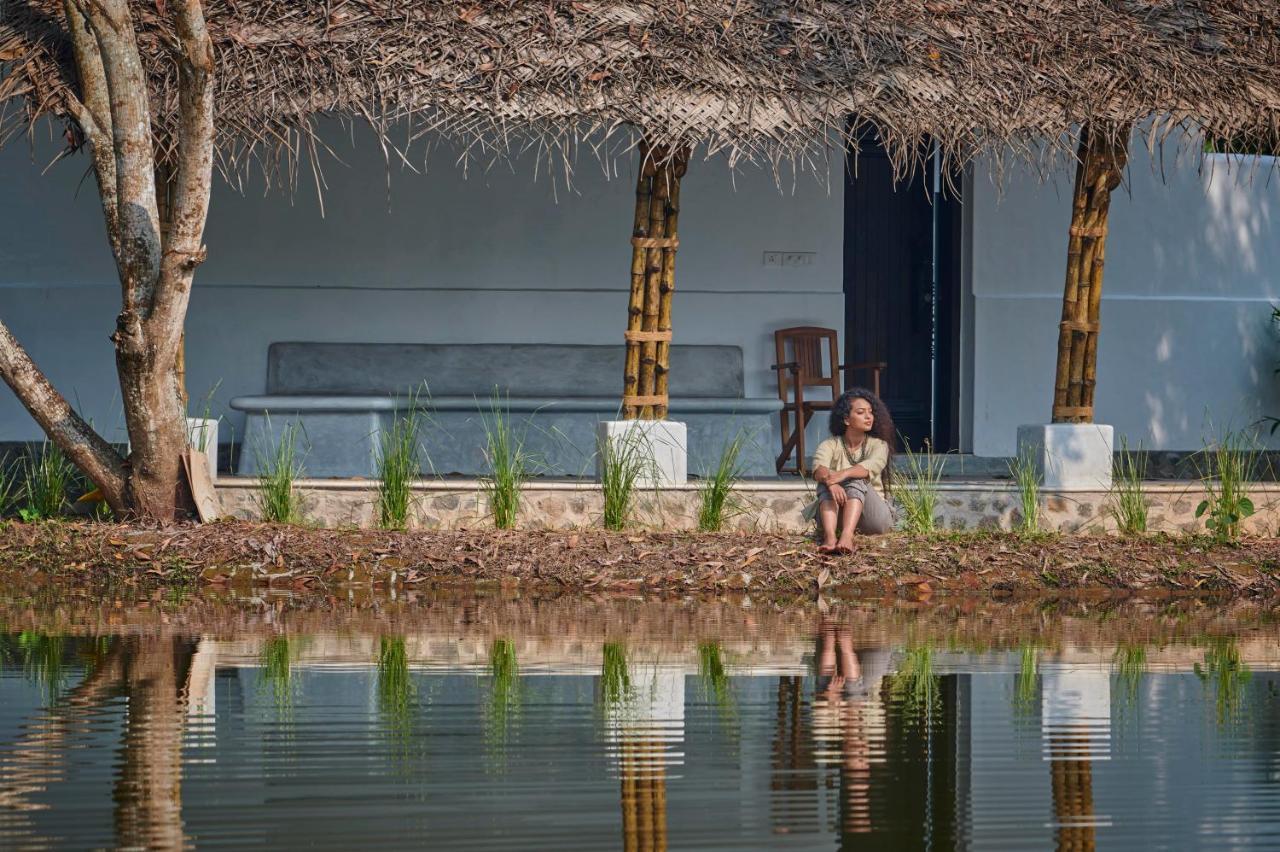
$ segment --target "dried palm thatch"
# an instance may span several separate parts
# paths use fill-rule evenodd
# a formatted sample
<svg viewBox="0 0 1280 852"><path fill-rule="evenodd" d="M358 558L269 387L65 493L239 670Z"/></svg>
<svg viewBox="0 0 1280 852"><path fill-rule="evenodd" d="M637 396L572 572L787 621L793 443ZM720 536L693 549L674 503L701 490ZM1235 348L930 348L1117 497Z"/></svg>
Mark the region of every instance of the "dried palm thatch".
<svg viewBox="0 0 1280 852"><path fill-rule="evenodd" d="M316 145L315 122L325 115L367 120L396 150L427 133L462 143L473 156L502 157L527 149L567 153L585 142L599 152L626 150L643 137L653 150L676 152L695 144L707 151L772 164L821 162L829 142L853 141L865 122L874 125L900 165L911 162L921 140L933 139L946 155L964 162L979 153L1043 155L1043 146L1074 156L1070 128L1081 123L1123 128L1141 122L1154 142L1179 125L1195 125L1214 138L1280 137L1280 4L1269 0L572 0L207 0L206 13L216 53L218 151L224 172L258 162L279 164ZM0 101L20 99L8 115L10 129L45 115L68 118L75 90L73 65L60 0L0 0ZM157 139L167 147L177 120L175 38L161 0L132 1L152 90Z"/></svg>

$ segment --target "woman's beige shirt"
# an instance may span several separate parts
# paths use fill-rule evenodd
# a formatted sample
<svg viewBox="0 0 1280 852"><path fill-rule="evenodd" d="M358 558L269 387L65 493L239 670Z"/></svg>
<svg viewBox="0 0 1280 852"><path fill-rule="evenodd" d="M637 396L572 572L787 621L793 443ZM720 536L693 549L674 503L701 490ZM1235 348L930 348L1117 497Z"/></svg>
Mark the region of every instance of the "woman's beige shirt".
<svg viewBox="0 0 1280 852"><path fill-rule="evenodd" d="M881 474L889 460L889 447L885 441L868 435L860 448L851 455L844 442L843 436L833 436L821 442L812 456L812 469L816 471L817 467L825 467L834 472L860 465L868 471L870 484L878 490L883 491Z"/></svg>

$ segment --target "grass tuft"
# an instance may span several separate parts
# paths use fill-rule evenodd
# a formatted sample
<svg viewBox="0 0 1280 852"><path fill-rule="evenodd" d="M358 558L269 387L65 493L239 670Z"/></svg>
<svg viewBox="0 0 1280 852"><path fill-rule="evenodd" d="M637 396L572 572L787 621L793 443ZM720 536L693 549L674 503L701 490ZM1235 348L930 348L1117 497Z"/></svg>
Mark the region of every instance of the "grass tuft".
<svg viewBox="0 0 1280 852"><path fill-rule="evenodd" d="M734 490L742 477L741 453L747 437L741 432L723 446L715 471L702 482L698 526L699 530L705 532L719 532L730 518L743 513L744 507Z"/></svg>
<svg viewBox="0 0 1280 852"><path fill-rule="evenodd" d="M1024 450L1007 464L1017 490L1021 520L1016 532L1025 536L1035 536L1040 532L1041 522L1040 494L1042 478L1032 451Z"/></svg>
<svg viewBox="0 0 1280 852"><path fill-rule="evenodd" d="M933 649L930 645L920 645L905 649L902 663L890 681L890 696L901 705L904 718L910 721L923 722L930 715L941 708L941 678L934 672Z"/></svg>
<svg viewBox="0 0 1280 852"><path fill-rule="evenodd" d="M403 749L410 740L413 716L414 686L409 672L405 639L401 636L382 636L379 642L379 655L377 665L377 693L379 710L394 741Z"/></svg>
<svg viewBox="0 0 1280 852"><path fill-rule="evenodd" d="M302 475L303 467L297 445L298 424L290 423L282 431L280 439L273 452L268 454L258 448L257 464L260 471L256 497L263 520L268 522L287 523L299 523L301 519L301 499L295 488L296 480Z"/></svg>
<svg viewBox="0 0 1280 852"><path fill-rule="evenodd" d="M46 441L39 452L27 455L23 468L22 498L24 503L19 512L21 518L28 522L56 517L62 513L67 505L69 492L79 479L78 469L70 462L56 445ZM5 488L13 488L10 481Z"/></svg>
<svg viewBox="0 0 1280 852"><path fill-rule="evenodd" d="M1146 532L1148 527L1148 502L1144 485L1147 461L1140 444L1136 450L1130 451L1127 438L1122 437L1120 450L1116 460L1110 510L1120 531L1127 535L1139 535Z"/></svg>
<svg viewBox="0 0 1280 852"><path fill-rule="evenodd" d="M653 463L648 440L640 429L632 429L622 438L601 440L599 450L601 461L601 480L604 501L603 522L606 529L623 530L630 523L634 505L635 490L639 481L647 475L653 479Z"/></svg>
<svg viewBox="0 0 1280 852"><path fill-rule="evenodd" d="M602 649L603 662L600 685L603 702L607 705L615 705L625 700L630 696L632 688L625 647L621 642L605 642Z"/></svg>
<svg viewBox="0 0 1280 852"><path fill-rule="evenodd" d="M1233 431L1212 442L1194 456L1196 466L1206 497L1197 507L1195 517L1204 518L1206 527L1216 541L1222 543L1233 543L1239 540L1241 523L1255 513L1255 507L1248 493L1248 485L1258 477L1262 456L1256 436L1251 433Z"/></svg>
<svg viewBox="0 0 1280 852"><path fill-rule="evenodd" d="M490 475L481 479L482 488L487 496L495 527L502 529L514 529L520 510L522 489L531 472L532 460L525 448L525 433L514 430L510 413L495 390L491 402L489 418L482 418L486 435L485 456Z"/></svg>
<svg viewBox="0 0 1280 852"><path fill-rule="evenodd" d="M937 508L939 500L939 484L945 458L932 452L931 446L926 442L924 453L914 453L908 443L904 441L906 465L906 487L894 490L896 498L903 511L903 527L906 532L917 534L933 534L937 528Z"/></svg>
<svg viewBox="0 0 1280 852"><path fill-rule="evenodd" d="M379 481L377 495L378 525L384 529L407 530L413 507L412 483L421 472L421 451L420 440L422 419L417 410L417 396L410 399L410 407L405 415L397 416L391 427L381 433L378 458L379 466Z"/></svg>
<svg viewBox="0 0 1280 852"><path fill-rule="evenodd" d="M710 641L698 643L699 677L707 694L711 697L719 710L722 717L731 718L735 715L735 700L729 676L725 665L723 648L719 642Z"/></svg>

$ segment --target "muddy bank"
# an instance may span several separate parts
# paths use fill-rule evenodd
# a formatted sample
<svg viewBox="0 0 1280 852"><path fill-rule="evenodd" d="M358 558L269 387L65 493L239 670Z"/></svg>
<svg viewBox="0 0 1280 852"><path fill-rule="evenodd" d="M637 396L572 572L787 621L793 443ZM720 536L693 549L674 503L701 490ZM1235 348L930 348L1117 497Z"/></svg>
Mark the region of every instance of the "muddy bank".
<svg viewBox="0 0 1280 852"><path fill-rule="evenodd" d="M39 524L8 524L0 529L0 569L12 584L25 577L74 584L107 582L169 586L264 586L320 590L351 586L425 587L471 585L546 587L572 590L765 591L780 594L827 592L926 595L939 591L985 591L1000 594L1069 590L1189 592L1270 595L1280 589L1280 540L1252 538L1232 547L1190 537L1045 536L1029 539L1002 533L949 534L930 538L898 535L862 540L853 556L818 555L811 541L799 535L505 531L417 531L408 533L235 523L150 529L119 525L59 522Z"/></svg>

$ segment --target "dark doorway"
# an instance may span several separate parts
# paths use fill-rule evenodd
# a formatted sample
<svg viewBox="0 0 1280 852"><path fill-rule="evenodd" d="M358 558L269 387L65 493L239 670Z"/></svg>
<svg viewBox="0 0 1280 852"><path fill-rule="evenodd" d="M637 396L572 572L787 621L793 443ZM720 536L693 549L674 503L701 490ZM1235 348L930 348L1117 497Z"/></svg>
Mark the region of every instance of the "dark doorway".
<svg viewBox="0 0 1280 852"><path fill-rule="evenodd" d="M959 449L959 332L961 283L959 175L945 180L938 157L932 155L908 177L895 182L892 163L873 133L860 141L860 152L848 155L846 170L844 262L845 324L845 362L884 361L888 365L882 380L882 395L905 442L919 450L927 439L939 453Z"/></svg>

